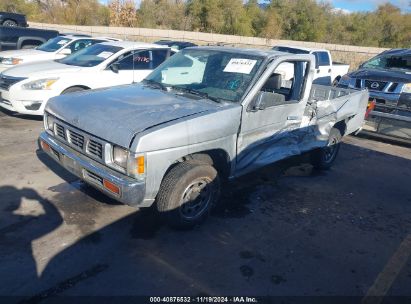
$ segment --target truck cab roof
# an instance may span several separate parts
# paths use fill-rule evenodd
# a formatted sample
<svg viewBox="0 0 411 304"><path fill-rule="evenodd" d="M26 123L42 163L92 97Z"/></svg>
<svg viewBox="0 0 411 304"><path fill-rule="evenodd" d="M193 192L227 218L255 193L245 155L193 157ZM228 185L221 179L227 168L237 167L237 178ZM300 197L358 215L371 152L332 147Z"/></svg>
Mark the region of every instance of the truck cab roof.
<svg viewBox="0 0 411 304"><path fill-rule="evenodd" d="M282 52L274 50L268 49L243 48L239 48L224 46L223 47L219 46L201 46L197 47L191 47L186 49L195 49L202 50L200 49L209 50L213 50L223 52L228 52L247 55L252 55L262 57L269 59L276 57L283 56L290 56L290 53Z"/></svg>

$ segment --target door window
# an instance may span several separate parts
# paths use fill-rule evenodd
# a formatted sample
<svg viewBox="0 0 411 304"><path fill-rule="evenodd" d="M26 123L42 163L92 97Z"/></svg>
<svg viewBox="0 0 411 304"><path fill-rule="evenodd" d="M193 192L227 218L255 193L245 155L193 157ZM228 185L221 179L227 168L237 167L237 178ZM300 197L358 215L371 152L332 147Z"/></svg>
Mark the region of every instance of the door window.
<svg viewBox="0 0 411 304"><path fill-rule="evenodd" d="M117 61L119 65L119 67L118 65L119 70L132 70L134 69L133 54L132 52L127 52L121 55L120 55Z"/></svg>
<svg viewBox="0 0 411 304"><path fill-rule="evenodd" d="M168 50L166 49L163 50L161 49L157 50L153 50L151 51L153 60L152 65L152 69L154 69L156 68L168 58Z"/></svg>
<svg viewBox="0 0 411 304"><path fill-rule="evenodd" d="M268 93L273 100L270 104L277 105L299 102L301 100L306 78L308 71L308 62L304 61L287 61L281 63L274 71L261 89L261 91Z"/></svg>
<svg viewBox="0 0 411 304"><path fill-rule="evenodd" d="M330 61L329 54L326 52L314 52L318 66L330 66Z"/></svg>

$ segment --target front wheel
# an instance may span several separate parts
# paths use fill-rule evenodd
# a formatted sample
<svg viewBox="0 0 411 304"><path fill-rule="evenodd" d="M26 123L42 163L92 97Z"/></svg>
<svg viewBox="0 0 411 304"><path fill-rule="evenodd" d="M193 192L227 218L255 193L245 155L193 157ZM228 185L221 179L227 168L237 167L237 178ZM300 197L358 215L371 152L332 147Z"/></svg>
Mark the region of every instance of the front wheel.
<svg viewBox="0 0 411 304"><path fill-rule="evenodd" d="M17 26L17 22L16 22L13 20L5 20L2 25L4 26L15 27Z"/></svg>
<svg viewBox="0 0 411 304"><path fill-rule="evenodd" d="M214 167L206 164L187 162L183 162L175 166L167 173L162 182L156 201L157 209L166 220L170 226L177 228L190 228L197 224L201 223L209 214L212 208L218 201L220 190L220 182L218 174Z"/></svg>
<svg viewBox="0 0 411 304"><path fill-rule="evenodd" d="M342 136L340 130L336 129L337 128L332 128L330 132L329 138L327 146L316 150L312 151L310 156L311 160L311 164L317 169L326 170L330 169L334 162L338 154L341 140Z"/></svg>

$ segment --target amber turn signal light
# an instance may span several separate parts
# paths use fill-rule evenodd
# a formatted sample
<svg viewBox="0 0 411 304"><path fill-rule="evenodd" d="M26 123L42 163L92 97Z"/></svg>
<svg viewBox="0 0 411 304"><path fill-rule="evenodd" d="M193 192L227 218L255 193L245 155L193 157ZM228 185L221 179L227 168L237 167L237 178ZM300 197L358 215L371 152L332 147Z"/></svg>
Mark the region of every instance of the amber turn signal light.
<svg viewBox="0 0 411 304"><path fill-rule="evenodd" d="M116 185L107 180L103 180L103 184L105 188L111 192L112 192L118 195L120 194L120 188Z"/></svg>
<svg viewBox="0 0 411 304"><path fill-rule="evenodd" d="M136 158L137 172L139 174L144 174L145 172L145 160L144 156L140 156Z"/></svg>
<svg viewBox="0 0 411 304"><path fill-rule="evenodd" d="M41 146L44 151L49 152L51 151L51 149L49 145L49 144L42 140L41 139L40 144Z"/></svg>

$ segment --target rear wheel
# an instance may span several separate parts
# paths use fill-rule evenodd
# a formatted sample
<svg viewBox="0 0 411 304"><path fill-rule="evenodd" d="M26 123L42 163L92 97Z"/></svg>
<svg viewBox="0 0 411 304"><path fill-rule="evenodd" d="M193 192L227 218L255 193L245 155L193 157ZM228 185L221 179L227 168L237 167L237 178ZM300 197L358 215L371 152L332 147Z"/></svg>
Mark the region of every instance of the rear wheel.
<svg viewBox="0 0 411 304"><path fill-rule="evenodd" d="M13 20L8 19L4 21L2 25L5 26L14 27L18 25L17 22L16 22Z"/></svg>
<svg viewBox="0 0 411 304"><path fill-rule="evenodd" d="M67 89L62 92L61 95L67 94L75 92L78 92L86 90L85 88L79 87L71 87Z"/></svg>
<svg viewBox="0 0 411 304"><path fill-rule="evenodd" d="M176 228L190 228L197 224L201 223L209 214L211 209L218 201L220 190L220 182L217 171L210 165L199 163L185 162L177 165L170 170L165 177L161 185L157 198L157 209L163 217L165 217L169 225Z"/></svg>
<svg viewBox="0 0 411 304"><path fill-rule="evenodd" d="M340 146L340 142L342 137L340 130L336 129L337 128L332 128L330 132L329 140L327 146L323 148L317 149L311 152L310 159L311 157L311 162L314 167L318 169L325 170L330 169L333 164L338 154Z"/></svg>

